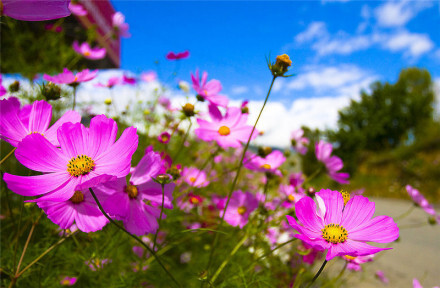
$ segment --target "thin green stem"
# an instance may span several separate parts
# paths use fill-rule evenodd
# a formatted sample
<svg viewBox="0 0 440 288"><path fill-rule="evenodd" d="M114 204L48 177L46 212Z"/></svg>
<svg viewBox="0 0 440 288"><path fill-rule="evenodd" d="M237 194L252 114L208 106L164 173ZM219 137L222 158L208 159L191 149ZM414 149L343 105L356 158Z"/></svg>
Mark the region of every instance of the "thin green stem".
<svg viewBox="0 0 440 288"><path fill-rule="evenodd" d="M243 163L244 158L249 146L251 139L266 104L270 95L276 76L274 76L272 80L266 97L262 107L256 120L247 142L243 151L242 156L240 160L236 175L231 186L223 212L219 226L217 230L221 230L226 212L228 206L233 192L236 186ZM218 241L219 233L216 233L211 250L206 271L208 271L211 265L214 252Z"/></svg>
<svg viewBox="0 0 440 288"><path fill-rule="evenodd" d="M10 157L17 148L15 147L0 161L0 165Z"/></svg>
<svg viewBox="0 0 440 288"><path fill-rule="evenodd" d="M16 273L14 274L18 274L22 262L25 254L26 254L27 248L29 244L31 238L33 234L33 232L35 228L38 223L39 220L43 214L43 212L42 211L36 221L34 221L30 230L28 237L26 241L20 258L17 266Z"/></svg>
<svg viewBox="0 0 440 288"><path fill-rule="evenodd" d="M165 184L161 184L162 192L162 202L160 216L158 222L158 229L157 229L154 237L153 246L153 251L155 251L156 244L157 238L160 228L161 221L163 213L164 205L164 195L165 193L164 188Z"/></svg>
<svg viewBox="0 0 440 288"><path fill-rule="evenodd" d="M304 182L303 181L303 185L304 185L312 180L317 176L319 175L322 170L322 166L321 168L318 168L313 174L306 178Z"/></svg>
<svg viewBox="0 0 440 288"><path fill-rule="evenodd" d="M178 287L182 287L167 269L153 250L139 238L129 232L124 228L115 222L105 211L102 206L97 197L91 188L89 188L89 190L91 194L98 206L100 210L107 219L114 225L134 239L138 242L153 256L161 267L176 285Z"/></svg>
<svg viewBox="0 0 440 288"><path fill-rule="evenodd" d="M412 212L416 207L416 206L414 203L409 209L400 215L396 217L394 217L394 221L397 221L402 219L410 215Z"/></svg>
<svg viewBox="0 0 440 288"><path fill-rule="evenodd" d="M323 270L328 261L326 259L321 266L319 270L315 275L312 280L307 287L308 288L312 286L312 285L316 280L319 276Z"/></svg>
<svg viewBox="0 0 440 288"><path fill-rule="evenodd" d="M246 233L245 235L237 244L226 259L223 261L211 279L210 283L214 283L217 278L235 254L243 244L248 238L248 236Z"/></svg>
<svg viewBox="0 0 440 288"><path fill-rule="evenodd" d="M189 134L190 130L192 126L192 121L190 120L189 119L190 123L190 124L183 139L182 140L181 144L178 151L173 159L175 160L173 161L177 163L177 160L180 155L181 152L184 146L184 144Z"/></svg>

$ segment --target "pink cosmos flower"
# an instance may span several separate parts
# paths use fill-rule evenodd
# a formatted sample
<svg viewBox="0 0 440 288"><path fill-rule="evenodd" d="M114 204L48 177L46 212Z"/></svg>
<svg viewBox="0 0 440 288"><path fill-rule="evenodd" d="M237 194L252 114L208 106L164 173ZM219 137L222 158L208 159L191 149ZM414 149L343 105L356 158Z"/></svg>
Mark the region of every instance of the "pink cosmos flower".
<svg viewBox="0 0 440 288"><path fill-rule="evenodd" d="M152 180L159 175L164 166L164 161L158 152L150 151L144 155L136 167L132 170L130 179L128 185L125 177L95 187L95 190L100 191L108 195L108 197L103 203L104 210L111 215L114 215L116 219L123 221L125 227L129 232L140 236L149 233L153 233L158 229L158 224L157 220L160 216L160 211L162 203L162 186ZM164 208L173 209L172 199L173 199L172 193L175 187L175 183L165 184L164 191ZM151 205L145 203L148 201Z"/></svg>
<svg viewBox="0 0 440 288"><path fill-rule="evenodd" d="M313 265L316 260L321 257L322 253L322 251L315 249L304 241L301 241L301 245L298 248L298 250L302 251L301 255L302 257L303 262L304 262L310 265Z"/></svg>
<svg viewBox="0 0 440 288"><path fill-rule="evenodd" d="M279 176L283 176L282 175L278 168L284 163L286 159L282 152L277 150L274 150L264 158L249 152L247 156L243 161L245 167L251 170L261 172L268 172Z"/></svg>
<svg viewBox="0 0 440 288"><path fill-rule="evenodd" d="M177 53L171 52L170 52L166 55L166 59L171 60L176 60L185 59L189 57L189 52L187 49L186 51Z"/></svg>
<svg viewBox="0 0 440 288"><path fill-rule="evenodd" d="M240 108L234 107L229 108L224 116L223 116L218 108L213 105L209 105L209 114L211 118L211 122L198 118L197 121L199 128L195 129L194 133L201 139L205 141L210 141L215 140L220 147L225 148L231 147L236 148L240 147L242 142L247 143L253 127L246 124L247 120L247 114L242 114ZM256 138L258 132L255 130L252 136L251 140Z"/></svg>
<svg viewBox="0 0 440 288"><path fill-rule="evenodd" d="M204 72L200 81L199 70L196 70L195 77L191 72L191 77L193 85L193 89L197 92L197 94L201 99L206 100L215 105L223 107L227 107L229 101L227 97L223 95L217 94L222 90L222 86L220 81L214 79L206 83L208 75L208 72Z"/></svg>
<svg viewBox="0 0 440 288"><path fill-rule="evenodd" d="M121 79L119 77L115 76L116 77L110 77L107 82L108 83L98 83L94 85L97 87L103 87L112 88L117 85L121 83Z"/></svg>
<svg viewBox="0 0 440 288"><path fill-rule="evenodd" d="M241 230L247 223L249 216L258 206L258 201L252 193L248 192L242 192L241 189L233 192L227 209L225 215L224 220L232 226L239 226ZM220 212L220 218L224 214L222 209Z"/></svg>
<svg viewBox="0 0 440 288"><path fill-rule="evenodd" d="M102 260L98 258L96 258L89 260L85 261L85 263L92 271L96 271L103 268L103 266L113 262L112 261L111 259L102 259Z"/></svg>
<svg viewBox="0 0 440 288"><path fill-rule="evenodd" d="M388 284L389 283L389 279L386 277L384 272L380 270L377 270L375 274L377 278L385 284Z"/></svg>
<svg viewBox="0 0 440 288"><path fill-rule="evenodd" d="M60 282L60 285L67 286L72 286L77 282L77 278L75 277L71 277L65 276L65 278L64 276Z"/></svg>
<svg viewBox="0 0 440 288"><path fill-rule="evenodd" d="M418 280L419 279L413 278L413 288L423 288L423 287ZM436 287L432 287L435 288L439 288L439 286L434 286Z"/></svg>
<svg viewBox="0 0 440 288"><path fill-rule="evenodd" d="M116 179L116 177L104 174L96 177L77 186L74 194L69 200L62 202L42 201L38 201L37 205L44 210L50 220L61 227L61 229L69 229L75 223L78 229L86 233L93 232L100 230L109 222L99 209L96 202L92 196L88 188L93 187L102 183ZM98 198L101 199L107 195L96 192Z"/></svg>
<svg viewBox="0 0 440 288"><path fill-rule="evenodd" d="M292 173L289 178L289 182L299 193L303 193L304 192L304 188L302 188L302 184L304 183L305 179L303 178L303 174L300 172L296 173Z"/></svg>
<svg viewBox="0 0 440 288"><path fill-rule="evenodd" d="M73 14L77 16L83 16L87 15L87 11L81 4L72 2L68 5L69 10L73 13L71 14Z"/></svg>
<svg viewBox="0 0 440 288"><path fill-rule="evenodd" d="M148 72L143 72L140 76L141 79L146 82L151 82L157 79L157 75L156 72L152 71L146 71Z"/></svg>
<svg viewBox="0 0 440 288"><path fill-rule="evenodd" d="M60 144L60 149L50 143L45 137L38 133L30 134L19 143L15 154L18 161L29 169L46 173L38 176L18 176L5 173L4 180L10 190L20 195L27 196L45 195L36 201L67 201L75 194L75 187L99 175L106 174L118 177L123 177L129 173L131 158L138 145L138 137L136 133L136 128L132 127L125 129L118 141L115 142L118 128L115 121L103 115L99 115L91 119L90 128L86 128L80 123L65 123L57 130L57 138ZM29 200L34 202L37 200Z"/></svg>
<svg viewBox="0 0 440 288"><path fill-rule="evenodd" d="M165 144L169 143L171 135L167 132L163 132L157 137L158 141Z"/></svg>
<svg viewBox="0 0 440 288"><path fill-rule="evenodd" d="M177 204L179 208L187 213L189 213L193 208L200 207L203 203L203 199L201 196L193 194L192 192L191 192L186 195L182 196L177 199Z"/></svg>
<svg viewBox="0 0 440 288"><path fill-rule="evenodd" d="M45 74L44 73L43 79L47 81L50 81L57 84L72 84L70 85L78 84L82 82L86 82L91 80L95 78L97 76L98 70L91 71L88 69L82 70L82 71L75 74L74 74L66 68L64 68L62 73L52 76Z"/></svg>
<svg viewBox="0 0 440 288"><path fill-rule="evenodd" d="M7 92L7 91L3 85L2 84L2 76L0 73L0 96L4 96Z"/></svg>
<svg viewBox="0 0 440 288"><path fill-rule="evenodd" d="M122 78L122 84L127 85L125 84L131 85L135 85L136 83L136 78L127 76L125 75L123 75Z"/></svg>
<svg viewBox="0 0 440 288"><path fill-rule="evenodd" d="M336 172L343 168L343 162L339 157L335 156L331 156L332 150L332 145L321 140L315 145L315 150L316 158L323 163L326 167L328 175L334 180L339 183L343 184L347 184L350 182L346 179L350 178L348 173L338 173Z"/></svg>
<svg viewBox="0 0 440 288"><path fill-rule="evenodd" d="M294 207L294 204L298 202L301 198L305 197L305 193L296 193L294 187L290 185L287 185L281 184L279 188L280 194L282 195L282 199L284 200L281 205L285 208L290 209Z"/></svg>
<svg viewBox="0 0 440 288"><path fill-rule="evenodd" d="M207 176L205 172L198 169L194 167L184 167L182 171L180 181L184 181L185 182L189 185L193 187L200 188L205 187L209 185L209 181L207 180Z"/></svg>
<svg viewBox="0 0 440 288"><path fill-rule="evenodd" d="M354 257L345 255L345 256L342 257L347 261L347 269L350 270L354 271L358 271L362 270L361 264L373 261L373 259L374 255L370 255Z"/></svg>
<svg viewBox="0 0 440 288"><path fill-rule="evenodd" d="M297 152L303 155L306 154L307 150L307 146L305 146L309 144L309 139L304 137L303 138L304 132L302 129L296 129L298 130L294 130L291 135L291 139L292 145Z"/></svg>
<svg viewBox="0 0 440 288"><path fill-rule="evenodd" d="M106 49L104 48L97 48L99 47L91 48L90 45L86 42L85 42L80 45L79 45L78 41L74 41L72 46L75 52L82 55L86 58L92 60L96 60L103 59L106 55Z"/></svg>
<svg viewBox="0 0 440 288"><path fill-rule="evenodd" d="M56 146L60 146L57 136L57 129L67 122L76 123L81 122L81 118L80 114L74 111L68 111L56 122L49 128L49 126L52 116L52 106L44 100L36 101L31 105L27 105L20 110L20 104L17 98L11 97L7 99L0 100L0 109L2 116L0 120L0 138L8 142L15 147L28 135L35 134L35 133L40 134L52 144Z"/></svg>
<svg viewBox="0 0 440 288"><path fill-rule="evenodd" d="M27 21L43 21L61 18L69 16L71 13L68 7L70 0L2 0L2 14L18 20Z"/></svg>
<svg viewBox="0 0 440 288"><path fill-rule="evenodd" d="M132 35L128 32L129 26L126 22L125 24L125 16L120 12L116 12L112 17L112 25L116 35L119 36L128 38Z"/></svg>
<svg viewBox="0 0 440 288"><path fill-rule="evenodd" d="M407 184L406 189L409 195L412 199L416 205L420 206L427 214L434 216L436 215L436 213L433 207L420 192L416 189L409 185L408 186Z"/></svg>
<svg viewBox="0 0 440 288"><path fill-rule="evenodd" d="M295 204L295 210L300 224L292 217L287 214L288 223L299 233L293 236L302 240L318 250L328 250L325 260L330 260L337 256L342 256L347 255L355 257L373 254L383 250L392 249L390 248L379 248L367 244L364 242L373 242L386 243L391 242L397 239L399 235L399 229L391 217L385 216L379 216L371 219L375 209L375 204L369 201L366 197L358 195L351 198L344 207L343 195L337 191L332 191L328 189L324 189L319 192L316 195L320 210L316 211L316 205L312 198L308 197L304 197Z"/></svg>

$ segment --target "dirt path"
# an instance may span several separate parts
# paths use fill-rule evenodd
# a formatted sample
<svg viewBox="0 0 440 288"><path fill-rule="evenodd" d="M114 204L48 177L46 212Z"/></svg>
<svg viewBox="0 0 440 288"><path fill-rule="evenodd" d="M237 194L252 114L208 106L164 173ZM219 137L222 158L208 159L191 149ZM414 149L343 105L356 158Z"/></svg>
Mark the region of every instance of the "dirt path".
<svg viewBox="0 0 440 288"><path fill-rule="evenodd" d="M363 272L349 272L344 274L344 278L347 279L344 287L349 287L372 288L381 287L412 288L412 278L418 278L424 288L431 288L435 286L440 286L440 225L426 225L427 221L427 215L421 208L415 208L409 216L396 222L400 229L400 241L392 245L393 249L376 254L375 261L363 264ZM409 209L412 205L410 201L390 199L382 199L374 198L372 199L376 204L376 211L375 216L382 215L388 215L394 218L400 215ZM340 271L343 266L343 261L334 262L326 272L336 275ZM376 270L383 270L390 283L385 285L375 277ZM436 211L440 212L440 207L436 207Z"/></svg>

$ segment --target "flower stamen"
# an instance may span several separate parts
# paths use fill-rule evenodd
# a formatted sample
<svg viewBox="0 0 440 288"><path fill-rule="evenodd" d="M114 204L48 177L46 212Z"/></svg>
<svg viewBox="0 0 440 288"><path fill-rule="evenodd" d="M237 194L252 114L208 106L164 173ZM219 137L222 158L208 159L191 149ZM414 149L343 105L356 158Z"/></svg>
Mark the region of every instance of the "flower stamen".
<svg viewBox="0 0 440 288"><path fill-rule="evenodd" d="M136 198L138 194L138 190L136 186L134 185L129 185L127 186L126 186L124 190L128 195L130 199L134 199Z"/></svg>
<svg viewBox="0 0 440 288"><path fill-rule="evenodd" d="M226 136L230 134L230 128L226 126L221 126L218 131L218 133L222 136Z"/></svg>
<svg viewBox="0 0 440 288"><path fill-rule="evenodd" d="M87 174L94 169L95 165L93 159L85 155L79 155L79 156L72 158L69 162L67 166L67 170L71 176L78 177L82 175L86 175Z"/></svg>
<svg viewBox="0 0 440 288"><path fill-rule="evenodd" d="M327 242L335 244L340 243L344 243L347 239L348 234L346 229L342 226L338 224L332 224L334 223L326 225L321 231L322 231L322 236Z"/></svg>
<svg viewBox="0 0 440 288"><path fill-rule="evenodd" d="M80 203L84 201L84 194L80 191L75 191L73 196L70 199L70 201L76 204Z"/></svg>

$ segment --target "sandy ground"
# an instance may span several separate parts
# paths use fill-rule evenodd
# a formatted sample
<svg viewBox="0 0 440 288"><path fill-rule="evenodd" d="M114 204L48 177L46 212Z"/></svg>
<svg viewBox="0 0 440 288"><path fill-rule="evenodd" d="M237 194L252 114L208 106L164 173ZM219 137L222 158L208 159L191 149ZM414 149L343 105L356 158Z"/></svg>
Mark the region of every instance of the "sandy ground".
<svg viewBox="0 0 440 288"><path fill-rule="evenodd" d="M427 215L421 208L415 208L409 216L397 221L400 231L400 241L392 244L393 249L387 251L379 252L376 256L373 262L363 264L363 272L357 272L346 271L343 277L346 281L342 287L349 287L372 288L380 287L413 288L412 281L413 278L418 278L424 288L431 288L435 286L440 286L440 225L426 225L427 221ZM375 216L382 215L387 215L394 218L399 216L409 209L412 205L410 201L390 199L377 199L372 199L376 204L376 211ZM343 261L336 261L333 263L329 262L325 272L337 275L343 266ZM375 274L377 270L383 270L390 283L387 285L378 280ZM439 206L435 209L440 212ZM320 268L315 266L314 269Z"/></svg>

